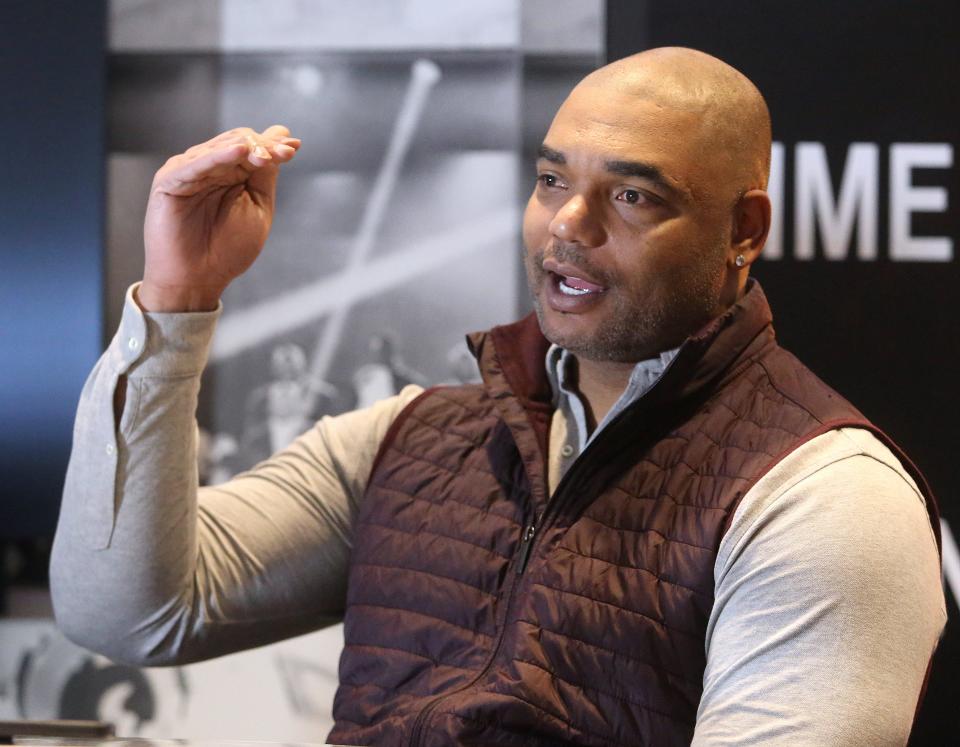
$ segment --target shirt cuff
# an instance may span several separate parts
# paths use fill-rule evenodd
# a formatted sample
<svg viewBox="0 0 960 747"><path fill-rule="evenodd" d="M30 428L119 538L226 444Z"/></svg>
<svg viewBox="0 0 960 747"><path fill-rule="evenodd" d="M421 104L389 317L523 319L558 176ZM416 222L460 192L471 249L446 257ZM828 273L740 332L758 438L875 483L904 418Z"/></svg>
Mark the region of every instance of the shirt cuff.
<svg viewBox="0 0 960 747"><path fill-rule="evenodd" d="M159 313L143 312L133 296L140 283L136 283L128 289L118 332L111 345L111 355L119 373L126 374L131 378L175 378L199 375L205 368L217 321L222 313L222 303L212 312Z"/></svg>

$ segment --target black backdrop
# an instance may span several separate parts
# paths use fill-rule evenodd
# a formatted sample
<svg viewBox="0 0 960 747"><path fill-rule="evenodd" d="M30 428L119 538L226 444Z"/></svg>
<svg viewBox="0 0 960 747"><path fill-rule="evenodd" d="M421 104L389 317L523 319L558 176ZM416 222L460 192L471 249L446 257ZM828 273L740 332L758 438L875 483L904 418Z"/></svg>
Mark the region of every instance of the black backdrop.
<svg viewBox="0 0 960 747"><path fill-rule="evenodd" d="M782 258L759 261L755 270L771 301L779 340L895 438L925 472L939 498L944 518L960 531L960 460L956 455L955 427L960 411L955 389L960 371L957 352L960 334L954 300L960 287L957 239L958 172L952 158L960 125L960 23L960 4L953 0L898 2L891 0L797 1L723 3L707 0L672 0L666 3L607 0L607 55L611 61L645 48L666 45L690 46L715 54L747 74L763 91L771 108L775 141L783 144L784 166ZM868 200L845 244L835 223L826 243L815 230L812 257L801 258L795 231L811 230L810 212L796 209L797 190L798 143L820 143L828 163L835 205L846 179L876 200ZM957 744L958 716L952 705L951 680L960 673L957 599L947 590L949 621L911 744ZM913 170L891 179L891 161L920 153ZM922 242L913 251L903 232L889 229L892 215L907 219L906 230ZM805 174L816 173L818 146L803 145ZM938 210L907 210L912 197ZM856 152L861 166L847 164L848 148L857 142ZM860 238L866 238L865 259L858 250ZM915 149L894 144L934 144ZM840 246L825 249L831 238Z"/></svg>

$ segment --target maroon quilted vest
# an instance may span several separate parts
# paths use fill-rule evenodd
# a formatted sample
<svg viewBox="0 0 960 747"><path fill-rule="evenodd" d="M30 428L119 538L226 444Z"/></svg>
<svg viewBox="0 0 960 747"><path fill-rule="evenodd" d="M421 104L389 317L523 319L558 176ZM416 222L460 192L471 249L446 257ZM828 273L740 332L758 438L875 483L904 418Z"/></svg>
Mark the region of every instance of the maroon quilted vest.
<svg viewBox="0 0 960 747"><path fill-rule="evenodd" d="M773 464L805 441L832 428L854 425L875 430L854 408L775 343L767 300L755 282L740 302L686 343L652 390L600 432L566 474L548 504L545 457L552 405L543 363L547 346L534 317L470 338L484 377L484 385L431 389L403 410L382 444L358 518L349 579L343 651L331 743L391 745L681 745L691 741L705 666L705 629L714 599L713 569L719 545L738 501Z"/></svg>

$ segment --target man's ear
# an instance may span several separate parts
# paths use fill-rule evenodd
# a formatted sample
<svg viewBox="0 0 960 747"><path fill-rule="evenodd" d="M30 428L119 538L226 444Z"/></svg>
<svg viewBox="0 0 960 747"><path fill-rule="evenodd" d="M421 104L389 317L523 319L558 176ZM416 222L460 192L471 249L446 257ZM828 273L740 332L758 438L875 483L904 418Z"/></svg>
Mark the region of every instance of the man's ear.
<svg viewBox="0 0 960 747"><path fill-rule="evenodd" d="M747 267L753 263L759 255L765 243L770 228L771 216L771 202L766 191L758 189L752 189L743 194L734 207L730 253L727 263L742 268ZM739 256L744 258L738 261Z"/></svg>

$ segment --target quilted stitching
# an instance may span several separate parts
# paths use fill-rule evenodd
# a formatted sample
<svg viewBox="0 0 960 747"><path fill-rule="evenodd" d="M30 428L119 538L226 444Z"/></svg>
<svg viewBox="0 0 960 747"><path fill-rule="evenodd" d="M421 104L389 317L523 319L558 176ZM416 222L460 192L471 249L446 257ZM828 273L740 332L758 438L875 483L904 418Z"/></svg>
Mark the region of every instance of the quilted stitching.
<svg viewBox="0 0 960 747"><path fill-rule="evenodd" d="M361 508L361 524L408 540L386 543L377 532L358 532L351 572L349 610L387 608L402 616L436 619L436 626L421 635L453 637L442 662L426 656L391 688L379 688L365 673L363 646L373 643L354 634L349 625L341 675L353 694L369 685L411 720L423 705L423 667L454 667L471 673L482 659L491 665L483 678L449 696L436 714L469 723L496 725L499 717L483 710L488 699L502 709L504 696L512 700L511 715L526 709L533 724L555 723L553 741L584 736L584 742L601 744L681 742L692 734L704 663L705 627L713 601L713 564L727 518L754 481L774 459L828 418L858 422L862 416L774 344L771 337L757 335L719 388L703 401L686 420L663 434L624 474L578 486L585 494L557 513L556 523L543 530L524 577L511 573L523 523L531 512L527 488L496 473L488 451L501 418L507 418L516 439L512 460L537 454L536 433L503 378L496 354L483 350L487 387L443 388L418 400L379 464ZM395 568L404 588L461 583L502 629L482 632L457 626L450 618L460 619L441 597L426 611L413 602L427 593L377 588L373 568ZM391 646L419 657L402 630L383 632L386 656ZM642 712L674 721L673 733L660 741ZM433 541L443 538L463 552L445 553L446 566L430 555ZM371 719L363 729L335 730L331 737L348 742L376 727ZM509 618L504 620L504 591L518 584ZM637 439L648 437L645 418L636 418ZM357 723L354 706L339 723ZM494 640L503 638L492 661Z"/></svg>

